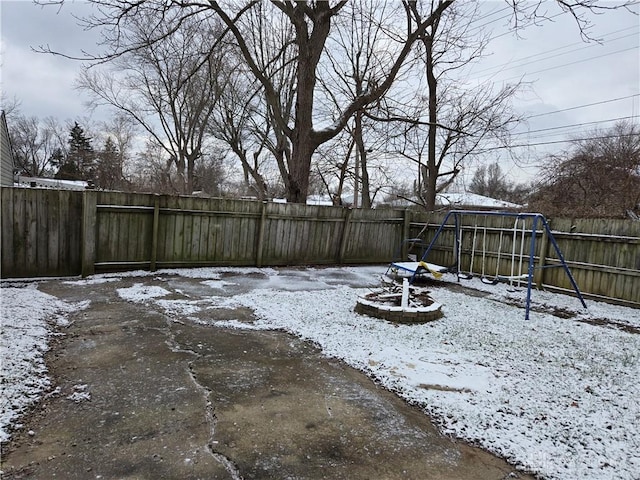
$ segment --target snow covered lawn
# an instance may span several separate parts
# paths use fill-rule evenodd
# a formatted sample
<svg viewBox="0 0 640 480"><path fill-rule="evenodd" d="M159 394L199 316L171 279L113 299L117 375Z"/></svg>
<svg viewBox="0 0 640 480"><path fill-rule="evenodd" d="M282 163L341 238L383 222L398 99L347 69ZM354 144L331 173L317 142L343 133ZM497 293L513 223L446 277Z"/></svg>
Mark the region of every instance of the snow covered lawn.
<svg viewBox="0 0 640 480"><path fill-rule="evenodd" d="M146 273L138 272L140 283L117 290L123 300L149 303L164 311L167 316L234 328L283 329L318 344L327 355L336 357L361 370L408 401L417 404L434 419L444 432L467 440L504 457L521 468L549 479L640 479L640 334L618 328L621 324L640 329L640 311L589 301L586 313L575 298L541 292L533 292L533 310L575 312L574 318L566 319L532 310L530 321L524 321L524 310L511 304L521 302L525 292L509 292L504 285L490 286L472 280L464 285L492 292L487 296L475 296L440 287L430 289L432 298L443 305L444 318L425 325L398 325L353 313L357 296L369 291L328 280L332 274L358 276L368 280L359 285L376 284L375 276L384 272L384 267L348 267L327 269L296 271L265 269L251 269L268 277L246 293L236 293L235 279L222 274L246 272L238 269L177 270L163 273L203 279L201 283L211 289L211 296L176 300L164 298L174 293L167 281L163 288L145 285ZM2 350L11 349L11 359L26 355L24 348L14 353L14 341L4 339L14 323L22 325L22 311L13 306L21 297L2 288ZM254 310L258 319L252 323L236 321L207 321L207 309L245 306ZM24 373L7 373L4 364L2 370L3 389ZM28 336L43 341L47 332L41 321ZM50 298L51 306L41 317L64 310L60 302ZM2 417L2 429L16 419ZM42 364L31 373L37 377L42 373ZM39 292L30 287L32 299ZM596 326L588 321L605 322Z"/></svg>

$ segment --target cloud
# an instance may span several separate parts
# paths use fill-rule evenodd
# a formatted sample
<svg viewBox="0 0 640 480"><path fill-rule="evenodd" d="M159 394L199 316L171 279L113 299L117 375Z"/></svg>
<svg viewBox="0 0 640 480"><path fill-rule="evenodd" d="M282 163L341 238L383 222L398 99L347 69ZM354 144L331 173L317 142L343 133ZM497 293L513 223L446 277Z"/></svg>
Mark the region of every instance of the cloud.
<svg viewBox="0 0 640 480"><path fill-rule="evenodd" d="M2 91L9 98L17 97L21 104L21 110L25 115L42 117L51 116L66 120L86 116L89 112L84 105L85 97L74 88L75 79L81 68L81 62L50 54L40 53L34 51L39 47L49 46L52 50L68 55L78 55L84 50L98 50L99 32L82 30L74 16L82 16L90 13L91 8L86 2L65 4L62 8L52 7L43 8L30 2L11 1L2 3Z"/></svg>

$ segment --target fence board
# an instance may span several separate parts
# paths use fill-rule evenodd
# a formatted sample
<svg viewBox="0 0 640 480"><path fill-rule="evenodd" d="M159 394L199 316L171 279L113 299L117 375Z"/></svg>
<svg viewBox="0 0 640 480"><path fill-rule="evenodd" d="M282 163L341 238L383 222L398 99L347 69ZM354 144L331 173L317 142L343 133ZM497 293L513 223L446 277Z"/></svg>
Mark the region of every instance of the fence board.
<svg viewBox="0 0 640 480"><path fill-rule="evenodd" d="M16 191L14 198L13 210L14 240L14 247L13 251L15 274L16 277L29 276L25 268L27 263L26 246L28 231L28 225L25 220L26 210L26 201L27 189ZM3 251L3 255L7 253Z"/></svg>
<svg viewBox="0 0 640 480"><path fill-rule="evenodd" d="M60 215L60 196L58 191L54 191L47 196L46 209L45 213L46 217L43 223L38 223L45 226L46 235L40 235L46 237L47 263L45 271L58 271L60 263L60 237L59 233Z"/></svg>
<svg viewBox="0 0 640 480"><path fill-rule="evenodd" d="M14 244L14 212L15 214L13 190L7 189L1 189L0 194L2 213L0 217L1 229L0 235L2 239L1 247L3 252L1 262L1 269L3 277L7 276L6 272L11 272L14 276L16 271Z"/></svg>

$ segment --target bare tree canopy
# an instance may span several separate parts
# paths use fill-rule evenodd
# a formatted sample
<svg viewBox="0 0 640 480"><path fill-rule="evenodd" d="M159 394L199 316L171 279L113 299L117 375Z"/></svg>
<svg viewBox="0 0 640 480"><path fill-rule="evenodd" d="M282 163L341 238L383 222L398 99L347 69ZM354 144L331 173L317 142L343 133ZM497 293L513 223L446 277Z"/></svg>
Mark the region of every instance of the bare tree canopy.
<svg viewBox="0 0 640 480"><path fill-rule="evenodd" d="M640 215L640 127L636 124L622 122L607 130L593 130L586 139L573 140L571 149L564 154L551 156L546 163L541 184L531 203L532 207L540 210L549 215L583 216L590 217L619 217L632 216L636 218Z"/></svg>
<svg viewBox="0 0 640 480"><path fill-rule="evenodd" d="M35 117L25 117L14 110L9 117L9 130L14 161L21 174L34 177L52 175L58 162L57 158L67 149L64 128L54 118L48 118L41 120Z"/></svg>
<svg viewBox="0 0 640 480"><path fill-rule="evenodd" d="M476 170L469 186L468 190L473 193L518 204L524 204L530 193L530 189L525 185L517 184L504 173L498 163L494 163L487 165L482 165Z"/></svg>
<svg viewBox="0 0 640 480"><path fill-rule="evenodd" d="M155 13L144 10L135 15L123 18L121 27L126 23L126 38L111 38L110 42L126 43L138 46L114 58L110 63L111 69L107 70L94 67L84 68L78 83L80 87L90 92L94 105L104 104L113 107L134 119L165 151L169 161L177 170L177 180L173 185L173 190L178 193L192 193L194 189L194 174L197 162L203 155L209 120L217 108L216 103L220 95L219 74L224 68L222 51L213 48L221 31L215 20L209 17L187 17L179 19L179 29L169 20L158 24L152 31L148 26L157 21Z"/></svg>
<svg viewBox="0 0 640 480"><path fill-rule="evenodd" d="M148 125L144 127L170 154L180 175L186 170L185 190L191 190L194 161L202 155L204 126L212 117L221 93L214 72L224 68L215 53L229 46L242 61L242 67L236 66L260 95L256 104L265 124L252 132L263 137L251 147L257 156L265 149L275 157L290 202L306 202L313 158L319 147L340 135L354 118L355 152L366 162L364 113L374 111L385 102L409 67L413 68L421 55L427 79L427 94L423 96L429 112L428 119L418 119L413 128L426 127L425 134L416 139L425 145L426 159L413 159L420 163L425 206L432 209L436 191L456 177L460 163L488 133L498 139L514 120L506 100L514 93L514 85L467 94L438 84L439 76L454 68L470 19L456 13L459 7L473 3L449 0L387 2L299 1L88 0L96 6L96 14L83 20L87 28L100 28L104 37L104 54L81 56L93 66L112 62L123 64L131 75L129 85L146 88L145 102L161 112L162 136ZM583 35L589 37L590 13L633 5L633 1L613 5L604 0L558 0L550 5L574 17ZM341 85L329 80L342 63L331 50L348 30L345 25L364 33L357 43L363 48L351 50L351 64L364 68L348 69ZM120 87L109 84L108 78L87 74L84 84L103 100L138 116L144 109L141 103L125 105ZM515 30L546 18L548 9L546 2L509 1ZM263 183L256 158L246 157L247 148L239 145L235 154L244 152L243 169L257 184ZM216 18L221 25L215 32L208 27ZM65 0L39 0L43 3L62 5ZM446 41L437 42L437 32L445 32ZM188 68L181 63L187 51L190 57ZM445 168L444 158L454 159L451 168ZM189 84L198 95L184 93ZM191 108L183 109L187 97ZM207 98L205 105L199 102L201 96ZM441 29L449 20L451 28Z"/></svg>

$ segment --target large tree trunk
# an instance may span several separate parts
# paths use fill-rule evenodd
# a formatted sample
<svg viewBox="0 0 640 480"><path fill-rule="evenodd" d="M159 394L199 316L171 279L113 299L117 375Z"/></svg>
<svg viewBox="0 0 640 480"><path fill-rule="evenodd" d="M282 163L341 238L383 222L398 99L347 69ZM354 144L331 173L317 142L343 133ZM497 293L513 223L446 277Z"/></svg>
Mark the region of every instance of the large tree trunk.
<svg viewBox="0 0 640 480"><path fill-rule="evenodd" d="M287 201L294 203L306 203L308 193L309 181L309 175L311 160L315 147L312 145L308 135L300 135L301 131L298 130L293 143L292 154L289 169L287 192ZM298 138L301 136L307 137L305 139Z"/></svg>
<svg viewBox="0 0 640 480"><path fill-rule="evenodd" d="M287 191L287 200L296 203L306 203L309 184L309 177L312 155L321 142L313 138L313 108L317 66L330 30L331 20L330 7L328 2L318 2L314 7L313 30L309 32L305 14L306 5L296 5L291 16L296 30L296 42L298 46L298 63L294 129L290 136L292 151L289 168L289 185Z"/></svg>
<svg viewBox="0 0 640 480"><path fill-rule="evenodd" d="M425 36L423 40L426 52L426 70L429 98L428 102L429 116L428 139L427 164L425 182L425 192L424 197L426 210L431 211L435 210L435 206L438 172L438 168L436 156L437 126L437 79L434 71L433 48L433 33L437 28L438 21L435 21L432 27L432 35Z"/></svg>
<svg viewBox="0 0 640 480"><path fill-rule="evenodd" d="M369 178L368 174L367 163L366 149L364 144L362 122L362 111L360 111L355 114L355 124L354 133L357 150L359 154L359 166L357 166L356 179L360 176L361 188L361 200L359 204L361 208L367 209L371 209L371 202ZM356 200L354 197L354 203Z"/></svg>

